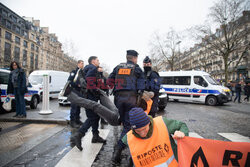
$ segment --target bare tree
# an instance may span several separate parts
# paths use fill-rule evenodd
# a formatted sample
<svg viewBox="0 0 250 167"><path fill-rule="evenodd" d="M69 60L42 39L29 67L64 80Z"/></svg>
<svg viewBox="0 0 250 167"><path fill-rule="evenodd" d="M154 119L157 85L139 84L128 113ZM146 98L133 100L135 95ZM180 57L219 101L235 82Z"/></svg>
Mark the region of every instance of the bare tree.
<svg viewBox="0 0 250 167"><path fill-rule="evenodd" d="M63 43L62 46L62 48L65 54L67 54L67 55L76 59L79 59L80 57L78 54L78 50L75 45L75 43L71 40L66 39Z"/></svg>
<svg viewBox="0 0 250 167"><path fill-rule="evenodd" d="M172 71L174 70L174 66L178 65L177 64L176 62L180 59L176 56L181 55L177 53L177 47L180 42L180 37L177 33L172 27L169 32L168 31L165 35L161 35L158 33L154 33L153 38L151 41L151 46L150 55L154 56L156 58L165 58L160 60L162 61L166 61Z"/></svg>
<svg viewBox="0 0 250 167"><path fill-rule="evenodd" d="M210 9L210 13L209 15L213 21L216 26L220 26L220 28L213 32L211 26L206 25L202 26L197 26L196 28L199 32L198 38L202 39L202 42L210 48L213 53L213 56L218 56L223 58L224 64L225 83L229 82L228 81L229 67L232 62L232 54L238 54L239 58L236 66L241 62L243 58L249 50L250 46L250 43L247 38L249 35L250 30L246 23L249 23L249 19L245 19L248 18L243 15L249 15L249 11L245 11L245 13L242 11L246 10L247 5L250 2L246 0L220 0L215 3Z"/></svg>

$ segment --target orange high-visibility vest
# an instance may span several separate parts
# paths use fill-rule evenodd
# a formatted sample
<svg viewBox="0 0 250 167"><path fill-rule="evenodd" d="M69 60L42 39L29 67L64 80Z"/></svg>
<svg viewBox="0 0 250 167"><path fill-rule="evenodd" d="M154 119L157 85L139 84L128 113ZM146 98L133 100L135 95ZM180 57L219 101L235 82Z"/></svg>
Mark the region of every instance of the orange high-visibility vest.
<svg viewBox="0 0 250 167"><path fill-rule="evenodd" d="M154 122L153 127L153 132L151 137L147 139L143 139L135 137L132 133L132 129L127 133L127 137L129 149L135 166L138 167L152 167L156 166L165 167L178 167L178 163L175 158L172 149L168 131L166 126L161 116L153 119Z"/></svg>
<svg viewBox="0 0 250 167"><path fill-rule="evenodd" d="M150 100L146 101L147 105L147 109L145 111L147 115L148 115L151 109L153 102L153 100L149 99Z"/></svg>

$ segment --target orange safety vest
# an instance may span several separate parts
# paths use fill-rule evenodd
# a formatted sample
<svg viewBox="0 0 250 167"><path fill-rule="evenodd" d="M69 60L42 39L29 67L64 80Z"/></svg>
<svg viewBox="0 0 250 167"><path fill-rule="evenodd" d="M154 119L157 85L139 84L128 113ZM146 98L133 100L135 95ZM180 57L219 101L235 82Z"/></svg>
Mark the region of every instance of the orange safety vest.
<svg viewBox="0 0 250 167"><path fill-rule="evenodd" d="M149 99L150 100L146 101L147 105L147 109L145 111L147 115L148 115L151 109L153 102L153 100Z"/></svg>
<svg viewBox="0 0 250 167"><path fill-rule="evenodd" d="M153 127L153 132L151 137L147 139L143 139L135 137L132 133L132 129L127 133L127 137L129 149L135 166L138 167L158 167L156 166L163 167L178 167L178 163L175 158L172 149L168 131L166 126L161 116L153 119L154 122Z"/></svg>

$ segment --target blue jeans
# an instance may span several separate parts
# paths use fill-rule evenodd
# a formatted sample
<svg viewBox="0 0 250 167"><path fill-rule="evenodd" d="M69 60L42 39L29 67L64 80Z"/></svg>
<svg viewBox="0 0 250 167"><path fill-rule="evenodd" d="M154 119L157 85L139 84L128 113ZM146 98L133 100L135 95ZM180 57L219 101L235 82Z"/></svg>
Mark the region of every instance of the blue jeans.
<svg viewBox="0 0 250 167"><path fill-rule="evenodd" d="M123 129L117 144L118 144L118 148L119 147L122 149L126 147L126 146L127 145L123 144L122 139L131 128L129 120L129 111L134 107L136 107L136 96L135 92L132 92L123 91L115 93L115 97L114 102L119 111L120 117L123 127Z"/></svg>
<svg viewBox="0 0 250 167"><path fill-rule="evenodd" d="M95 113L91 110L89 109L85 109L87 118L80 128L79 131L81 133L85 135L85 134L88 130L91 126L92 128L92 133L95 134L99 134L99 131L98 130L100 117ZM97 102L99 100L98 97L97 97L90 93L87 94L87 99L89 99Z"/></svg>
<svg viewBox="0 0 250 167"><path fill-rule="evenodd" d="M19 89L18 88L14 88L15 101L16 105L16 115L22 115L26 116L26 107L25 103L24 94L21 94Z"/></svg>

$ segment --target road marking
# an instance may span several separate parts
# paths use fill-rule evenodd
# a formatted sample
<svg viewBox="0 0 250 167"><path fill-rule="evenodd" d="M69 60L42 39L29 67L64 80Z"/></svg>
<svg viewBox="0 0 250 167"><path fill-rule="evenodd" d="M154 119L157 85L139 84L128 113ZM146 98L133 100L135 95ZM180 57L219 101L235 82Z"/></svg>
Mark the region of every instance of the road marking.
<svg viewBox="0 0 250 167"><path fill-rule="evenodd" d="M250 142L250 141L249 137L243 136L239 134L235 133L217 133L220 135L224 137L225 138L229 139L230 141L237 142Z"/></svg>
<svg viewBox="0 0 250 167"><path fill-rule="evenodd" d="M100 150L101 149L103 144L99 143L91 143L92 135L92 134L93 133L89 132L83 137L82 142L83 150L81 151L77 150L79 149L75 147L66 154L59 162L56 166L57 167L83 167L81 166L87 167L91 167L91 166ZM99 132L100 132L99 135L105 139L106 139L110 130L106 129L100 129Z"/></svg>
<svg viewBox="0 0 250 167"><path fill-rule="evenodd" d="M68 146L61 151L56 154L59 155L60 155L64 153L70 146Z"/></svg>
<svg viewBox="0 0 250 167"><path fill-rule="evenodd" d="M194 132L189 132L189 136L191 137L202 138L204 138L198 134Z"/></svg>

